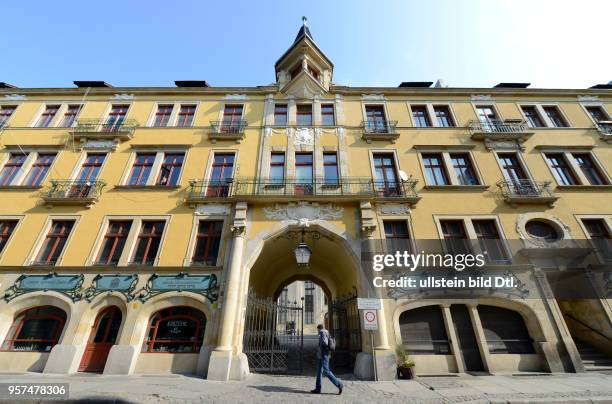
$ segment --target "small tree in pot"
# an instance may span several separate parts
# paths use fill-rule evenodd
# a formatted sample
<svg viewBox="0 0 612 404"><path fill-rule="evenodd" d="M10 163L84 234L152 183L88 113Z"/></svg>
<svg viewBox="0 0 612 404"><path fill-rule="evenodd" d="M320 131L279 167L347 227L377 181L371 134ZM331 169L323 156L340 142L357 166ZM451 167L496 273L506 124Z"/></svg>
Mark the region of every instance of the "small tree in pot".
<svg viewBox="0 0 612 404"><path fill-rule="evenodd" d="M398 345L396 349L397 361L397 374L398 378L403 379L414 379L414 371L415 363L413 359L408 355L405 345Z"/></svg>

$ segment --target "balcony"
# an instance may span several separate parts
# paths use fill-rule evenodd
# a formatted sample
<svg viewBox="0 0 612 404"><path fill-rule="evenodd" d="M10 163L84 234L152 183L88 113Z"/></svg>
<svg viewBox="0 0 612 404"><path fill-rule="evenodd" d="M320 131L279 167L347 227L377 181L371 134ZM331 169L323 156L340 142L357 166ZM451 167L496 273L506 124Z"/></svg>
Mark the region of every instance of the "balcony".
<svg viewBox="0 0 612 404"><path fill-rule="evenodd" d="M211 121L211 129L208 136L212 143L215 143L219 140L233 140L239 143L244 138L245 134L245 130L247 126L247 120L238 120L236 121Z"/></svg>
<svg viewBox="0 0 612 404"><path fill-rule="evenodd" d="M612 121L601 121L597 123L597 128L600 134L600 138L608 143L612 143Z"/></svg>
<svg viewBox="0 0 612 404"><path fill-rule="evenodd" d="M111 121L105 122L94 119L82 119L77 121L75 126L71 132L75 139L79 140L82 142L89 140L107 140L124 141L132 139L134 131L139 125L136 121L130 119L126 119L119 121Z"/></svg>
<svg viewBox="0 0 612 404"><path fill-rule="evenodd" d="M525 121L519 119L515 120L492 120L485 122L473 121L468 124L472 139L477 140L515 140L521 143L532 135L533 135L533 130L531 130Z"/></svg>
<svg viewBox="0 0 612 404"><path fill-rule="evenodd" d="M99 180L86 181L80 180L52 180L50 188L42 193L42 198L49 207L54 206L82 206L89 207L98 201L102 188L107 184L103 181Z"/></svg>
<svg viewBox="0 0 612 404"><path fill-rule="evenodd" d="M389 141L394 144L399 137L399 133L396 131L397 121L367 120L368 121L363 121L361 125L362 129L362 137L367 143L371 143L374 140L384 140Z"/></svg>
<svg viewBox="0 0 612 404"><path fill-rule="evenodd" d="M225 182L201 180L194 180L190 182L190 187L187 198L187 204L192 205L226 199L246 201L268 200L273 201L312 200L328 200L332 201L351 200L392 200L412 204L416 204L421 198L416 191L416 181L412 180L392 183L376 181L370 178L350 178L346 177L333 180L318 178L306 182L293 179L259 179L239 178Z"/></svg>
<svg viewBox="0 0 612 404"><path fill-rule="evenodd" d="M510 181L504 180L497 183L506 202L515 207L519 204L546 204L552 207L558 198L550 188L550 182L537 182L527 179L515 180Z"/></svg>

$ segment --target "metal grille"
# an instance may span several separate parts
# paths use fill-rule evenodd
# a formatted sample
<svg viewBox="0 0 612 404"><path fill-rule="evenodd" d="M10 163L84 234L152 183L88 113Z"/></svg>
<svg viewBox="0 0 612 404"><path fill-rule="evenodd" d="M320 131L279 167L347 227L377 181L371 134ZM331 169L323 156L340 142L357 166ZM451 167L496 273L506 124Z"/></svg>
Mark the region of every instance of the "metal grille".
<svg viewBox="0 0 612 404"><path fill-rule="evenodd" d="M260 298L250 291L248 299L245 322L245 329L243 339L243 351L248 359L250 370L256 372L291 373L301 373L303 365L303 307L298 303L278 304L270 298ZM283 323L278 319L284 319Z"/></svg>
<svg viewBox="0 0 612 404"><path fill-rule="evenodd" d="M336 371L343 371L352 372L355 364L357 353L361 351L361 336L359 312L357 308L357 293L356 292L346 297L340 298L333 301L330 307L331 318L330 327L330 333L336 342L336 349L331 358L333 369Z"/></svg>

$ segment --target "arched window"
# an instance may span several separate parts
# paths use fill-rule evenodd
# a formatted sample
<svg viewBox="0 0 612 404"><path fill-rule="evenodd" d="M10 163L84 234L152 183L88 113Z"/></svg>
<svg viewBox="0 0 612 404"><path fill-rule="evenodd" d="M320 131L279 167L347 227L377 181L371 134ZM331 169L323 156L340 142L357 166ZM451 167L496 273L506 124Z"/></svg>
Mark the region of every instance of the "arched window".
<svg viewBox="0 0 612 404"><path fill-rule="evenodd" d="M193 308L182 306L168 308L157 312L151 317L148 333L142 347L142 352L194 353L198 353L202 344L206 323L206 319L203 313L199 310Z"/></svg>
<svg viewBox="0 0 612 404"><path fill-rule="evenodd" d="M481 322L487 342L490 354L523 354L534 353L533 342L523 319L519 313L508 309L498 307L482 305L478 305L477 307Z"/></svg>
<svg viewBox="0 0 612 404"><path fill-rule="evenodd" d="M20 313L16 316L3 344L2 350L9 351L25 351L48 352L57 344L63 330L67 317L65 311L53 306L39 306L27 310Z"/></svg>
<svg viewBox="0 0 612 404"><path fill-rule="evenodd" d="M399 320L402 339L404 345L410 354L434 354L449 355L450 351L449 342L445 327L441 310L439 306L432 305L409 310L401 313Z"/></svg>

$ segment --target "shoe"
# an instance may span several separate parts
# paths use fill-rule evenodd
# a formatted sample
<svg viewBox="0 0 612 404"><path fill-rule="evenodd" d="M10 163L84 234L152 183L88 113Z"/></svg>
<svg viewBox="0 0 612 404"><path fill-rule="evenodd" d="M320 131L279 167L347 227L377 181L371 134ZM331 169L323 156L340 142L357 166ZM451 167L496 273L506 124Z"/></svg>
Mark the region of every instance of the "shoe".
<svg viewBox="0 0 612 404"><path fill-rule="evenodd" d="M314 389L310 391L310 393L315 394L320 394L321 392L320 390Z"/></svg>
<svg viewBox="0 0 612 404"><path fill-rule="evenodd" d="M337 389L339 389L338 391L338 395L341 395L343 391L343 386L341 386Z"/></svg>

